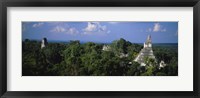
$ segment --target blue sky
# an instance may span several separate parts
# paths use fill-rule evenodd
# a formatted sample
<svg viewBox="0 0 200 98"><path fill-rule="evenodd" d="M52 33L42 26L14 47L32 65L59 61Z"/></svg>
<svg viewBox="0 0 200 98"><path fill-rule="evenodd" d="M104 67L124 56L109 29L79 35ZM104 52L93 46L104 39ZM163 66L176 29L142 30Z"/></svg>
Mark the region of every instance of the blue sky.
<svg viewBox="0 0 200 98"><path fill-rule="evenodd" d="M133 43L143 43L146 39L148 35L151 35L153 44L154 43L178 43L178 22L22 22L22 39L40 40L45 37L49 40L61 41L78 40L85 42L89 41L96 42L111 42L118 39L123 38Z"/></svg>

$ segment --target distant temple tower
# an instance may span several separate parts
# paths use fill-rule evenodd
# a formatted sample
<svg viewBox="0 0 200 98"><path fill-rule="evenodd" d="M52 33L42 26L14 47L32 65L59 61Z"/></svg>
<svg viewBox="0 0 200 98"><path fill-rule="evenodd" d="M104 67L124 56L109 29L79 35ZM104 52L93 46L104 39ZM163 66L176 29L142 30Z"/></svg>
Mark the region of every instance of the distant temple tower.
<svg viewBox="0 0 200 98"><path fill-rule="evenodd" d="M41 49L45 47L46 47L46 46L48 43L46 38L43 38L41 44Z"/></svg>
<svg viewBox="0 0 200 98"><path fill-rule="evenodd" d="M152 46L151 36L149 34L146 41L144 44L144 48L148 48L147 47L151 48Z"/></svg>
<svg viewBox="0 0 200 98"><path fill-rule="evenodd" d="M102 49L104 51L110 51L111 49L111 47L107 45L104 45Z"/></svg>
<svg viewBox="0 0 200 98"><path fill-rule="evenodd" d="M142 48L138 55L135 59L134 61L135 61L141 64L141 66L145 66L146 64L144 62L144 58L146 57L150 58L155 59L155 57L153 53L152 46L151 36L149 34L145 43L144 41L144 45L143 50Z"/></svg>

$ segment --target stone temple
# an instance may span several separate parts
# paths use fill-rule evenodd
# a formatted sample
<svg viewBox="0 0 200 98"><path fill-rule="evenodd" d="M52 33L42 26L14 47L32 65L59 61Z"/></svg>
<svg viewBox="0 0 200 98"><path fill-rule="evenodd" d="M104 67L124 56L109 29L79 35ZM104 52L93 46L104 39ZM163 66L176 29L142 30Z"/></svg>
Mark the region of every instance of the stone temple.
<svg viewBox="0 0 200 98"><path fill-rule="evenodd" d="M135 61L141 64L141 66L145 66L146 64L144 62L144 58L146 57L150 58L155 59L155 57L153 53L152 46L151 36L149 34L145 43L144 41L144 45L143 50L142 48L138 55L135 59L134 61Z"/></svg>
<svg viewBox="0 0 200 98"><path fill-rule="evenodd" d="M41 49L47 46L48 42L47 43L47 38L43 38L41 44Z"/></svg>

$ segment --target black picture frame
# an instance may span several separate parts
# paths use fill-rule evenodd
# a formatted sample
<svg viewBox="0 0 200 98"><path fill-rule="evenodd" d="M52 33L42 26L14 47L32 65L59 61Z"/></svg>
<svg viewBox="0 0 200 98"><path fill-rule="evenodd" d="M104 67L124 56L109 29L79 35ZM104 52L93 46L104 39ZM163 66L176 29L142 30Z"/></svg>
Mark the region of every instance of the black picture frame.
<svg viewBox="0 0 200 98"><path fill-rule="evenodd" d="M198 98L200 97L199 93L200 93L199 87L200 71L199 63L200 63L199 59L200 53L199 55L200 39L199 41L200 35L200 0L95 0L40 0L33 0L35 1L29 0L1 0L0 3L0 59L0 96L3 98L36 98L34 97L41 98L67 98L65 97L74 98L91 98L95 97L100 98ZM29 91L7 91L7 35L7 7L89 7L87 6L94 7L193 7L193 42L194 56L193 54L194 59L193 68L193 86L194 90L192 91L107 91L68 91L64 92L48 91L41 91L43 92L35 91L37 92Z"/></svg>

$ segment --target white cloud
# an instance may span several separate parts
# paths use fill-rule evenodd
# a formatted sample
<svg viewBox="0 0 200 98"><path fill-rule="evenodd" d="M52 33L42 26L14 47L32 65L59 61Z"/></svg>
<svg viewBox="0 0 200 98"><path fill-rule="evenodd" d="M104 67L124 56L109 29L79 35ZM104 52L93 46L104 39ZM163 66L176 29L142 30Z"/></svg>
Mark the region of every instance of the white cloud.
<svg viewBox="0 0 200 98"><path fill-rule="evenodd" d="M155 23L153 28L153 32L157 32L160 31L161 27L159 23Z"/></svg>
<svg viewBox="0 0 200 98"><path fill-rule="evenodd" d="M89 32L96 31L98 29L99 23L100 22L88 22L88 24L86 28L85 27L84 31Z"/></svg>
<svg viewBox="0 0 200 98"><path fill-rule="evenodd" d="M110 33L110 31L108 31L106 26L102 26L99 22L88 22L88 23L87 27L83 29L83 33L84 32L83 34L88 34L99 33Z"/></svg>
<svg viewBox="0 0 200 98"><path fill-rule="evenodd" d="M166 31L165 27L164 29L161 29L161 32L166 32Z"/></svg>
<svg viewBox="0 0 200 98"><path fill-rule="evenodd" d="M73 35L80 33L79 32L76 28L69 28L67 32L65 33Z"/></svg>
<svg viewBox="0 0 200 98"><path fill-rule="evenodd" d="M149 28L145 31L150 32L166 32L167 30L167 29L163 27L163 26L158 23L155 23L153 27L154 28Z"/></svg>
<svg viewBox="0 0 200 98"><path fill-rule="evenodd" d="M44 23L43 22L40 22L33 24L32 27L37 28L37 27L41 27Z"/></svg>
<svg viewBox="0 0 200 98"><path fill-rule="evenodd" d="M110 30L105 33L109 34L111 31Z"/></svg>
<svg viewBox="0 0 200 98"><path fill-rule="evenodd" d="M163 28L159 23L155 23L153 28L153 32L166 32L166 28Z"/></svg>
<svg viewBox="0 0 200 98"><path fill-rule="evenodd" d="M75 35L79 33L79 32L76 28L72 27L65 27L61 26L58 26L54 27L51 31L51 32L60 33L64 33L72 35Z"/></svg>
<svg viewBox="0 0 200 98"><path fill-rule="evenodd" d="M107 23L113 24L117 24L119 22L109 22Z"/></svg>
<svg viewBox="0 0 200 98"><path fill-rule="evenodd" d="M61 26L57 26L55 27L50 31L53 32L65 32L67 30L63 27Z"/></svg>
<svg viewBox="0 0 200 98"><path fill-rule="evenodd" d="M148 27L147 32L152 32L152 30L153 29L149 28Z"/></svg>

